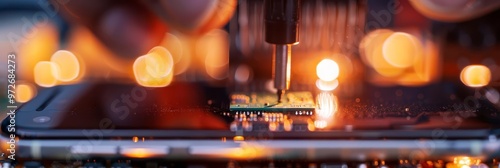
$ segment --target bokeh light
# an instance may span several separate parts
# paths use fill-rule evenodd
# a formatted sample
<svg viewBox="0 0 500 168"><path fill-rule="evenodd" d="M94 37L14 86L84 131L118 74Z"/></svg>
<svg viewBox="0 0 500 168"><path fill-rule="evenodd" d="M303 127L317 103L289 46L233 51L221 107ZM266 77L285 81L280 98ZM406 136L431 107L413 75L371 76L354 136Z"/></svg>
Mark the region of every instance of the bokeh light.
<svg viewBox="0 0 500 168"><path fill-rule="evenodd" d="M74 80L79 76L80 72L80 64L78 59L72 52L64 50L59 50L53 54L50 60L52 62L56 65L57 69L56 71L53 71L53 75L56 79L60 81L67 82Z"/></svg>
<svg viewBox="0 0 500 168"><path fill-rule="evenodd" d="M161 78L166 76L172 73L173 69L174 62L172 56L168 50L163 47L158 46L156 47L155 47L150 50L145 58L146 64L146 70L149 74L150 75L155 78Z"/></svg>
<svg viewBox="0 0 500 168"><path fill-rule="evenodd" d="M336 96L331 93L325 92L321 92L323 93L318 94L316 100L316 107L315 111L316 113L316 117L319 119L327 120L331 119L338 109L338 105Z"/></svg>
<svg viewBox="0 0 500 168"><path fill-rule="evenodd" d="M189 51L188 44L185 44L190 41L184 36L180 34L168 33L166 33L165 37L161 43L160 46L162 46L166 48L171 54L173 59L174 65L174 75L176 75L184 73L189 67L189 65L191 61L191 55Z"/></svg>
<svg viewBox="0 0 500 168"><path fill-rule="evenodd" d="M380 44L384 43L385 39L395 32L391 31L393 30L385 29L378 29L376 30L371 32L364 36L361 42L359 47L361 59L367 66L372 66L373 62L372 59L372 55L374 48L378 45L376 44Z"/></svg>
<svg viewBox="0 0 500 168"><path fill-rule="evenodd" d="M134 158L148 158L155 157L163 155L167 152L165 148L160 148L162 147L156 148L151 147L139 148L134 148L130 147L129 149L128 147L123 149L122 149L121 153L125 156L127 157Z"/></svg>
<svg viewBox="0 0 500 168"><path fill-rule="evenodd" d="M58 82L57 78L52 74L57 74L57 66L55 63L48 61L40 61L35 65L34 70L34 80L37 85L44 87L50 87L55 86Z"/></svg>
<svg viewBox="0 0 500 168"><path fill-rule="evenodd" d="M243 64L242 64L238 66L235 71L235 76L234 76L236 81L240 83L244 83L248 82L251 79L252 75L252 70L250 66Z"/></svg>
<svg viewBox="0 0 500 168"><path fill-rule="evenodd" d="M387 38L383 44L383 57L387 62L393 66L401 68L406 68L412 66L415 62L415 58L419 56L418 54L422 47L419 47L419 43L417 39L413 36L407 33L397 32L392 34Z"/></svg>
<svg viewBox="0 0 500 168"><path fill-rule="evenodd" d="M85 27L81 26L75 26L71 31L68 38L66 50L70 51L75 54L79 60L80 66L80 77L84 77L83 76L92 78L121 79L128 78L132 79L133 74L131 73L130 69L123 67L130 67L133 63L134 60L130 59L126 59L117 55L108 49L90 30Z"/></svg>
<svg viewBox="0 0 500 168"><path fill-rule="evenodd" d="M169 52L165 48L161 47L154 47L148 54L138 57L135 61L133 65L133 69L135 78L137 83L142 86L149 87L163 87L167 86L172 82L173 78L173 61L172 57Z"/></svg>
<svg viewBox="0 0 500 168"><path fill-rule="evenodd" d="M317 64L316 71L317 75L321 80L328 81L332 81L336 79L339 75L339 65L334 61L330 59L324 59Z"/></svg>
<svg viewBox="0 0 500 168"><path fill-rule="evenodd" d="M332 91L336 89L339 85L339 81L337 80L330 81L326 81L319 79L317 80L316 81L316 85L319 90L326 91Z"/></svg>
<svg viewBox="0 0 500 168"><path fill-rule="evenodd" d="M434 42L423 38L423 33L410 29L406 29L407 32L394 31L386 29L378 29L367 34L363 39L359 47L362 62L372 69L374 73L368 73L369 81L376 85L387 86L395 85L414 86L419 86L427 84L436 79L439 75L439 51Z"/></svg>
<svg viewBox="0 0 500 168"><path fill-rule="evenodd" d="M226 78L228 74L229 62L229 34L225 31L220 29L216 29L209 32L203 36L199 39L196 45L196 50L197 56L201 57L204 61L205 71L211 79L221 80Z"/></svg>
<svg viewBox="0 0 500 168"><path fill-rule="evenodd" d="M33 86L33 85L25 83L18 83L15 89L15 98L17 102L22 103L26 102L30 100L34 97L36 96L37 92L36 87Z"/></svg>
<svg viewBox="0 0 500 168"><path fill-rule="evenodd" d="M34 32L28 39L21 41L18 56L18 65L23 65L18 68L19 77L26 81L30 81L34 80L35 76L34 72L34 68L39 61L49 60L52 54L56 51L59 46L59 35L58 30L55 24L51 23L38 23L34 24L30 31Z"/></svg>
<svg viewBox="0 0 500 168"><path fill-rule="evenodd" d="M471 65L464 67L460 74L460 79L466 86L473 87L482 87L488 85L491 79L491 72L489 68L483 65Z"/></svg>

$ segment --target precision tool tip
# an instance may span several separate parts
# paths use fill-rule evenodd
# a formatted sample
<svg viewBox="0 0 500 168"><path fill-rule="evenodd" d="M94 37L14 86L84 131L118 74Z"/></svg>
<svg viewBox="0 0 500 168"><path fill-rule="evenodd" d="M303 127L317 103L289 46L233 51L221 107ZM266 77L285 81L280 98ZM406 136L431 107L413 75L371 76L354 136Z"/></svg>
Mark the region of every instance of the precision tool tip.
<svg viewBox="0 0 500 168"><path fill-rule="evenodd" d="M278 89L277 92L278 103L281 103L281 101L283 93L283 89Z"/></svg>

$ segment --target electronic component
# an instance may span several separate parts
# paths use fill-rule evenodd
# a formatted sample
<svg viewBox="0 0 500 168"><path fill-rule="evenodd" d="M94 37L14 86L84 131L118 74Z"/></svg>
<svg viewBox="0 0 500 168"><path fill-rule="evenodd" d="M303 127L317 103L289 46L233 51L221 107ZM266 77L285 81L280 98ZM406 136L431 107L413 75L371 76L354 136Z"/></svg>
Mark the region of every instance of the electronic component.
<svg viewBox="0 0 500 168"><path fill-rule="evenodd" d="M312 115L315 107L313 96L310 92L287 92L284 96L281 103L277 103L274 95L270 93L252 93L248 94L238 93L232 94L231 97L230 112L248 112L252 113L257 112L281 112L294 114L301 115Z"/></svg>

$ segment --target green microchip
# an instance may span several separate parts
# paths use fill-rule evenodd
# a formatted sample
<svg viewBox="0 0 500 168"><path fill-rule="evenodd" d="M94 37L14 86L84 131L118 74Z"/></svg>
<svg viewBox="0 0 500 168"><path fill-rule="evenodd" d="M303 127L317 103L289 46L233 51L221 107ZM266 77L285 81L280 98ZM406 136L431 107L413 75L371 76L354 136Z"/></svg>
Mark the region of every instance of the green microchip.
<svg viewBox="0 0 500 168"><path fill-rule="evenodd" d="M233 112L285 112L296 113L302 115L311 115L314 110L315 106L313 97L310 92L288 92L284 95L281 103L277 103L277 98L276 94L268 93L251 93L247 94L241 93L236 93L231 95L231 101L230 110Z"/></svg>

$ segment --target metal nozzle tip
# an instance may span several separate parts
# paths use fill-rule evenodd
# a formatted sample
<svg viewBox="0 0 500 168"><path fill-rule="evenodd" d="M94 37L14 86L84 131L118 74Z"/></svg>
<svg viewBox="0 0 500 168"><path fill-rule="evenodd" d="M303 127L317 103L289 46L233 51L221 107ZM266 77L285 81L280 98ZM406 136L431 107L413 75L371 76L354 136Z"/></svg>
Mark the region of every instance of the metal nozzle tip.
<svg viewBox="0 0 500 168"><path fill-rule="evenodd" d="M282 89L278 89L277 92L278 103L281 103L282 96L284 92L284 90Z"/></svg>

